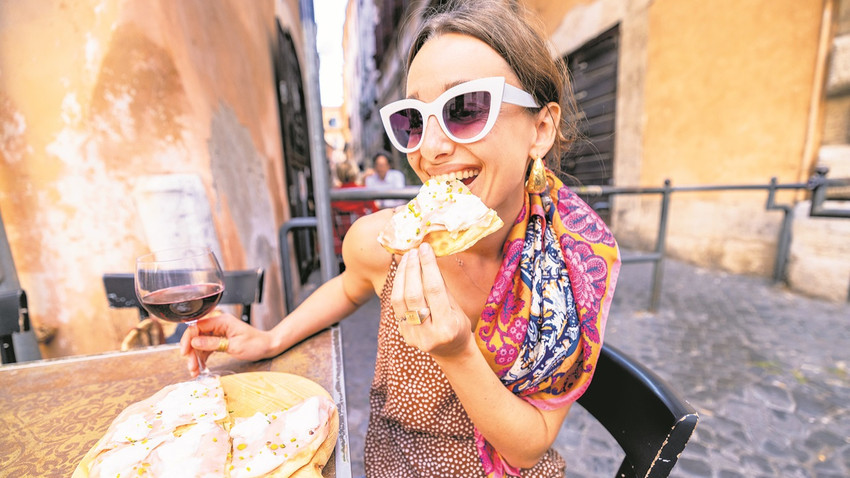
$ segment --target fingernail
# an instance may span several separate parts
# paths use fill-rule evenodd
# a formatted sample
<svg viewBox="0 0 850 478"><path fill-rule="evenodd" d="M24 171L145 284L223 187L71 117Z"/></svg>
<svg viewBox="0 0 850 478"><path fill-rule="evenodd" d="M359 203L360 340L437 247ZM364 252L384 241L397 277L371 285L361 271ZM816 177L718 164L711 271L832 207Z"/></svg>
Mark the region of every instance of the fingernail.
<svg viewBox="0 0 850 478"><path fill-rule="evenodd" d="M421 253L426 254L433 254L433 250L429 243L425 242L424 242L420 245L420 249Z"/></svg>

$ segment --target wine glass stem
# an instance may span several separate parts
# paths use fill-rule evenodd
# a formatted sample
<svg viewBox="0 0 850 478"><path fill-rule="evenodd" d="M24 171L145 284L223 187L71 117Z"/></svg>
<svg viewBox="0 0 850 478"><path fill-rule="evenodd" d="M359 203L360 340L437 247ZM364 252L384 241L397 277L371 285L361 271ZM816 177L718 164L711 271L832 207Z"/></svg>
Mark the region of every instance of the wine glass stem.
<svg viewBox="0 0 850 478"><path fill-rule="evenodd" d="M199 373L199 377L206 377L212 375L209 369L206 365L205 361L202 360L200 354L198 350L194 351L197 360ZM197 321L188 324L189 327L193 327L196 326Z"/></svg>
<svg viewBox="0 0 850 478"><path fill-rule="evenodd" d="M203 376L203 377L211 375L211 373L205 362L201 360L200 353L196 350L195 349L195 353L198 364L199 370L199 376Z"/></svg>

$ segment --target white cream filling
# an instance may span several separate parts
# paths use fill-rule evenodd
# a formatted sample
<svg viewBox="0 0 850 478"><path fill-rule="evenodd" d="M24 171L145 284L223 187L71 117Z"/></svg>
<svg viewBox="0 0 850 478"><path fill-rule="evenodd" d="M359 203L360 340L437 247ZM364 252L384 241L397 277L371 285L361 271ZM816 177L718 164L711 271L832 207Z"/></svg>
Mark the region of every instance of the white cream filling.
<svg viewBox="0 0 850 478"><path fill-rule="evenodd" d="M151 429L150 423L145 419L143 414L133 414L128 416L117 425L112 436L111 441L116 442L132 442L141 440L149 435Z"/></svg>

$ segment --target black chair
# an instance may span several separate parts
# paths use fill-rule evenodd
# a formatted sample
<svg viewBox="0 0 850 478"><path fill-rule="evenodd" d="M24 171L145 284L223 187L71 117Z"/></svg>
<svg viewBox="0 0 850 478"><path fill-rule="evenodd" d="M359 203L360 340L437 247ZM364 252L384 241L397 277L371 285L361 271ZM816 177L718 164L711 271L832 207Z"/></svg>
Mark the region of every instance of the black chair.
<svg viewBox="0 0 850 478"><path fill-rule="evenodd" d="M140 316L140 320L147 318L149 314L139 301L136 295L134 281L134 274L130 273L107 273L103 275L103 281L109 307L114 308L136 308Z"/></svg>
<svg viewBox="0 0 850 478"><path fill-rule="evenodd" d="M262 299L264 278L264 271L261 267L256 269L224 271L225 290L220 303L225 304L241 304L241 318L245 323L250 323L251 317L251 307L253 303L261 303Z"/></svg>
<svg viewBox="0 0 850 478"><path fill-rule="evenodd" d="M3 364L14 363L18 361L15 352L15 345L13 340L13 336L30 330L30 326L26 292L20 289L14 289L10 290L0 290L0 360Z"/></svg>
<svg viewBox="0 0 850 478"><path fill-rule="evenodd" d="M665 381L648 369L611 345L604 344L591 385L577 402L603 425L618 443L625 453L625 457L616 475L617 478L660 478L668 476L697 426L698 416L694 408L679 396Z"/></svg>
<svg viewBox="0 0 850 478"><path fill-rule="evenodd" d="M223 271L225 290L219 304L241 304L241 317L244 322L250 323L251 317L251 307L253 303L261 303L263 290L264 271L261 267L256 269ZM123 308L134 307L139 310L140 319L148 318L148 314L136 296L134 282L134 275L130 273L108 273L103 275L103 281L109 306L113 308Z"/></svg>

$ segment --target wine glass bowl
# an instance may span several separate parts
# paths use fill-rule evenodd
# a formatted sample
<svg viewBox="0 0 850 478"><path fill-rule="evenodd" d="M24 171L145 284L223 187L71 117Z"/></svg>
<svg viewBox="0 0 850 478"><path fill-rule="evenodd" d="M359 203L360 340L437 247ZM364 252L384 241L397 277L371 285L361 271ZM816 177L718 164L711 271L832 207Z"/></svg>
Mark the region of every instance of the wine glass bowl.
<svg viewBox="0 0 850 478"><path fill-rule="evenodd" d="M150 314L160 319L170 322L182 322L191 326L204 317L216 307L224 291L224 284L222 271L216 256L209 247L180 247L153 252L139 257L136 261L135 276L135 289L139 301ZM209 374L208 370L198 357L201 374Z"/></svg>

